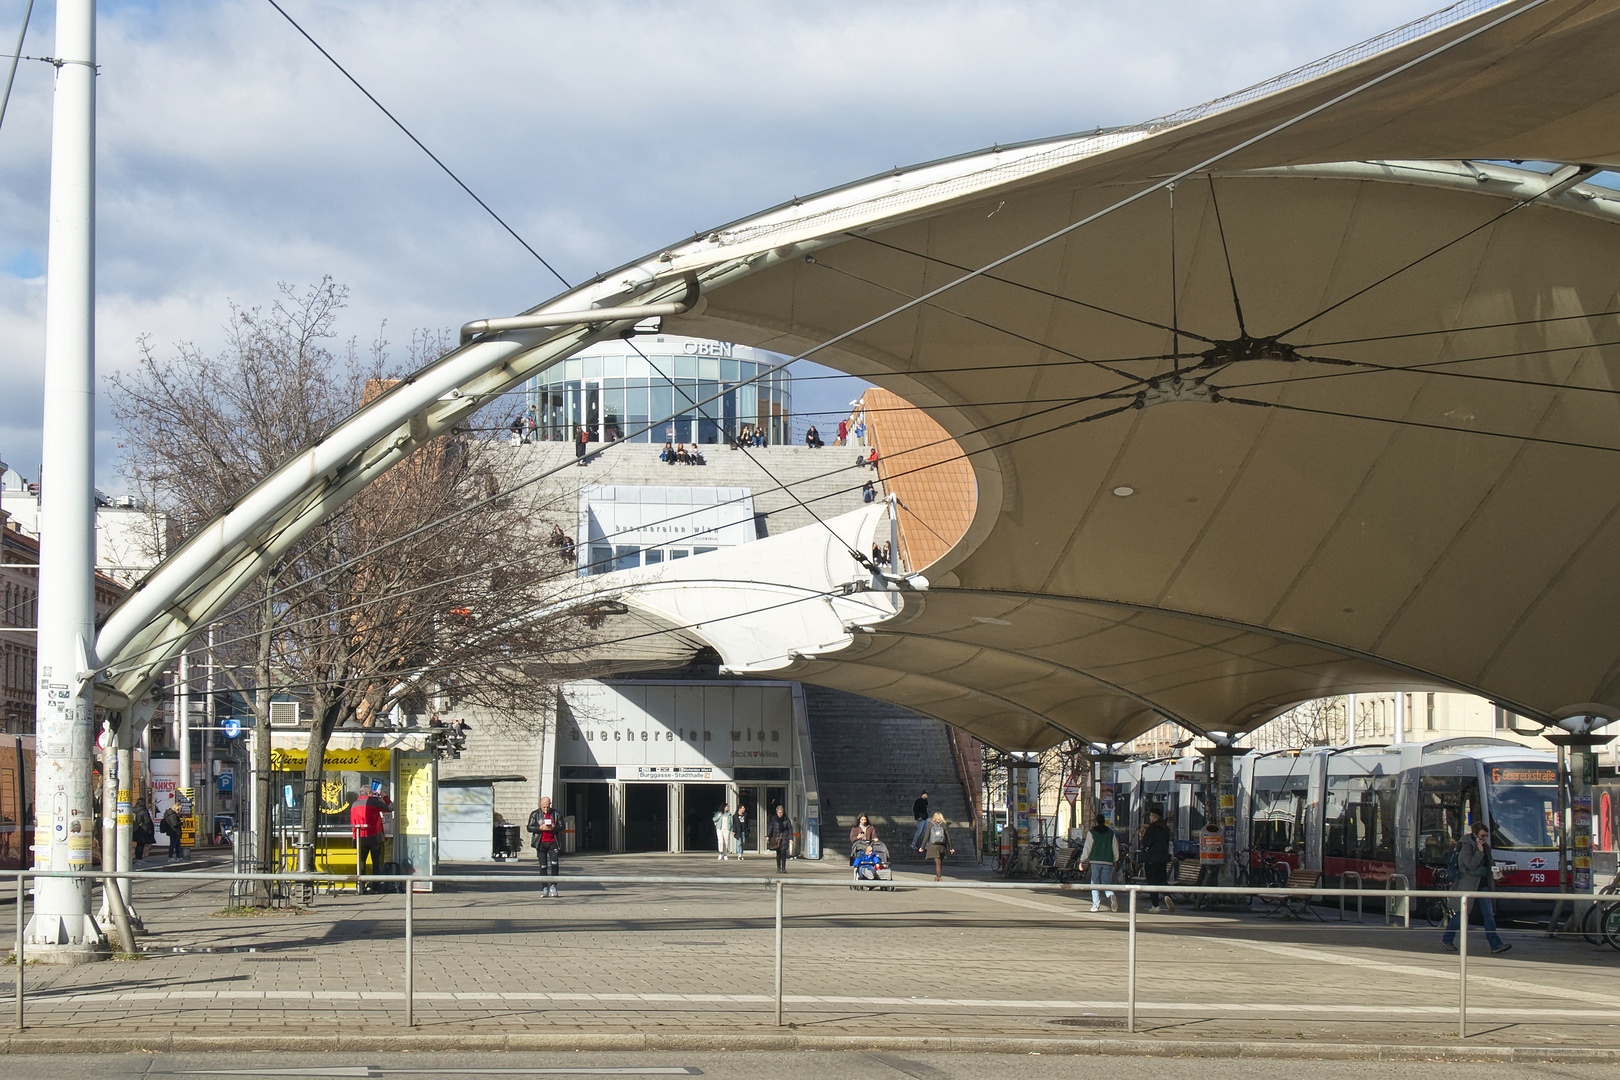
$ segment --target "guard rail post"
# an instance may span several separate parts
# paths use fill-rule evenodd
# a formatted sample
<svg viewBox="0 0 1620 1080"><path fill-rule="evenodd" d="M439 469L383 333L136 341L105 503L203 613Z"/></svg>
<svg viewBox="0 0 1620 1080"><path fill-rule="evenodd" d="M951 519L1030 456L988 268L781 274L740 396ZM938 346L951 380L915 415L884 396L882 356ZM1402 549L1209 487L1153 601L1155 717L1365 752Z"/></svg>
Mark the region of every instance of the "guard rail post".
<svg viewBox="0 0 1620 1080"><path fill-rule="evenodd" d="M1405 875L1397 873L1390 875L1386 882L1386 888L1391 891L1396 891L1396 882L1399 881L1402 895L1386 899L1384 919L1384 925L1388 926L1392 918L1400 918L1405 929L1411 929L1411 897L1404 892L1410 890L1410 881Z"/></svg>
<svg viewBox="0 0 1620 1080"><path fill-rule="evenodd" d="M414 890L409 881L404 881L405 907L405 1006L407 1027L414 1027Z"/></svg>
<svg viewBox="0 0 1620 1080"><path fill-rule="evenodd" d="M1137 886L1130 886L1128 914L1127 977L1127 1033L1135 1034L1137 919Z"/></svg>
<svg viewBox="0 0 1620 1080"><path fill-rule="evenodd" d="M775 1023L779 1028L783 1023L783 904L784 884L780 879L775 882Z"/></svg>
<svg viewBox="0 0 1620 1080"><path fill-rule="evenodd" d="M1364 922L1364 914L1362 908L1362 899L1359 894L1363 887L1363 881L1361 876L1357 871L1347 870L1340 873L1340 889L1348 889L1347 878L1355 878L1357 894L1358 922ZM1345 911L1345 905L1347 897L1343 891L1339 897L1341 922L1347 921Z"/></svg>
<svg viewBox="0 0 1620 1080"><path fill-rule="evenodd" d="M16 965L15 982L15 1017L16 1029L20 1032L25 1030L24 1001L24 973L25 969L24 942L25 921L24 917L25 889L25 870L19 869L17 876L15 922L16 935L14 948Z"/></svg>
<svg viewBox="0 0 1620 1080"><path fill-rule="evenodd" d="M1458 1038L1466 1039L1468 928L1470 898L1464 894L1459 900L1459 913L1458 944L1459 961Z"/></svg>

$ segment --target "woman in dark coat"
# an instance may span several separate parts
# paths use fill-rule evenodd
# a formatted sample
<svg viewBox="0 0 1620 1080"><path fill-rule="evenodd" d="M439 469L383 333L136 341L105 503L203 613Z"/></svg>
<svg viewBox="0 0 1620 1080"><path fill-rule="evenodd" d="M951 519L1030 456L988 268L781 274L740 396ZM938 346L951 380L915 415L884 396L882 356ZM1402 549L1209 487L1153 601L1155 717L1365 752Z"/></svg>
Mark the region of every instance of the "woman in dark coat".
<svg viewBox="0 0 1620 1080"><path fill-rule="evenodd" d="M779 804L775 810L775 814L768 820L767 843L775 852L778 871L785 872L787 858L791 848L793 832L791 819L786 815L785 807Z"/></svg>

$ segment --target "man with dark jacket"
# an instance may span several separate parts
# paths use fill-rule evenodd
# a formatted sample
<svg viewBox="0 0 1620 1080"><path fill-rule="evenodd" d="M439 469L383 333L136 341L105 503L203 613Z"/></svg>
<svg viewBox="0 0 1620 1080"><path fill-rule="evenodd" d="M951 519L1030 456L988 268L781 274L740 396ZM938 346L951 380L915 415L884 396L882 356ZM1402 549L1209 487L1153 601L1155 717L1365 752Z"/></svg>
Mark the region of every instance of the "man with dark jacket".
<svg viewBox="0 0 1620 1080"><path fill-rule="evenodd" d="M562 837L563 822L561 815L554 810L549 796L541 796L539 808L531 812L527 826L539 862L541 874L555 879L560 873L560 844ZM542 897L556 897L558 893L557 884L553 883L542 887Z"/></svg>
<svg viewBox="0 0 1620 1080"><path fill-rule="evenodd" d="M1492 856L1489 838L1489 828L1483 821L1476 821L1457 845L1457 860L1459 874L1455 887L1460 892L1490 891L1493 887ZM1493 901L1481 896L1472 902L1481 910L1486 937L1492 953L1502 953L1513 947L1502 940L1497 931ZM1460 924L1460 902L1453 911L1443 933L1442 946L1451 951L1457 951L1456 937Z"/></svg>
<svg viewBox="0 0 1620 1080"><path fill-rule="evenodd" d="M1164 823L1162 810L1153 807L1149 812L1149 823L1143 830L1141 837L1141 856L1147 884L1161 886L1168 884L1168 867L1172 857L1172 840L1169 828ZM1161 904L1161 894L1157 892L1147 893L1150 904L1149 913L1159 913ZM1164 895L1162 901L1168 912L1174 913L1175 903L1171 897Z"/></svg>
<svg viewBox="0 0 1620 1080"><path fill-rule="evenodd" d="M914 802L913 807L913 815L916 823L910 847L915 851L921 853L923 837L929 821L929 795L924 790Z"/></svg>

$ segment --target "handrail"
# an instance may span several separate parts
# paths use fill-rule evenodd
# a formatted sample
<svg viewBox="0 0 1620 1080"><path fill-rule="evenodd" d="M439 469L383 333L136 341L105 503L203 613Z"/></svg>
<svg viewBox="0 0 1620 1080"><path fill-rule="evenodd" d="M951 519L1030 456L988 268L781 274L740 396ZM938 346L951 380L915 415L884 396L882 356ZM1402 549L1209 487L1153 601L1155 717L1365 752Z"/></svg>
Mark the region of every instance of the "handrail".
<svg viewBox="0 0 1620 1080"><path fill-rule="evenodd" d="M1350 878L1355 878L1356 882L1355 896L1357 901L1358 923L1364 922L1361 893L1363 888L1363 880L1359 872L1351 870L1345 870L1339 876L1341 883ZM1340 894L1340 922L1346 921L1345 907L1346 895Z"/></svg>
<svg viewBox="0 0 1620 1080"><path fill-rule="evenodd" d="M406 1026L414 1027L414 900L418 885L430 888L435 884L555 884L557 879L537 873L385 875L220 872L203 870L169 871L66 871L21 869L0 872L14 876L17 882L16 993L16 1030L25 1029L24 1001L25 945L24 912L27 880L42 878L133 881L282 881L313 885L321 883L391 882L404 884L404 993ZM571 875L567 881L580 884L765 886L775 892L776 1022L783 1025L783 894L787 888L848 888L848 879L653 875L584 875ZM1458 934L1459 973L1458 1036L1466 1037L1468 904L1475 899L1546 901L1553 896L1578 897L1588 894L1490 890L1448 893L1458 899L1462 914ZM1164 885L1121 883L1112 888L1128 897L1128 921L1126 1031L1135 1032L1137 980L1138 893L1165 891ZM960 879L940 882L922 880L906 883L907 888L977 891L1027 890L1060 892L1069 886L1057 881L986 882ZM1300 897L1339 896L1357 896L1359 911L1363 889L1279 887L1275 893ZM1177 890L1192 895L1251 896L1253 888L1226 886L1188 886ZM1394 889L1391 883L1386 895L1407 899L1435 895L1435 890ZM1343 878L1358 875L1349 870Z"/></svg>

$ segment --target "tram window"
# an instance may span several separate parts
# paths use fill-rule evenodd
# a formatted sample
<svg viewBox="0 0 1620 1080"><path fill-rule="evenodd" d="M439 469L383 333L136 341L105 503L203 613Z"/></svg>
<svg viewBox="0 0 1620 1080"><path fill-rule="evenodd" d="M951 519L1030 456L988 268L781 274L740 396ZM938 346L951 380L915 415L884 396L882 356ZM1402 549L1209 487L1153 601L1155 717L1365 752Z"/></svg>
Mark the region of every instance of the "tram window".
<svg viewBox="0 0 1620 1080"><path fill-rule="evenodd" d="M1492 847L1498 850L1546 851L1557 848L1558 795L1556 770L1552 766L1533 762L1487 766L1488 811L1492 827Z"/></svg>
<svg viewBox="0 0 1620 1080"><path fill-rule="evenodd" d="M1419 782L1418 833L1419 861L1429 865L1443 865L1448 854L1469 824L1482 819L1478 786L1473 777L1423 775Z"/></svg>
<svg viewBox="0 0 1620 1080"><path fill-rule="evenodd" d="M1252 799L1250 846L1257 850L1283 852L1303 850L1303 825L1307 782L1305 778L1269 777L1257 780Z"/></svg>

